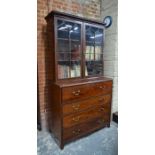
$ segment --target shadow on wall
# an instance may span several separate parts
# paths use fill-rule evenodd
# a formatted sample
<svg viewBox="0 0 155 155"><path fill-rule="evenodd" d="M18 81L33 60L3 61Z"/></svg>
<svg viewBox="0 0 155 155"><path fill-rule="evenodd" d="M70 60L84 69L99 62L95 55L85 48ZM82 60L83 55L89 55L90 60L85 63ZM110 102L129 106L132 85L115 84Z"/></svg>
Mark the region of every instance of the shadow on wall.
<svg viewBox="0 0 155 155"><path fill-rule="evenodd" d="M44 95L44 102L45 104L43 105L45 110L42 114L41 109L41 103L39 101L39 89L38 84L39 86L39 81L37 81L37 125L38 129L47 130L49 129L50 124L51 116L49 112L51 108L50 104L50 93L52 93L49 85L52 77L52 70L50 62L52 53L49 52L52 50L50 50L48 45L50 40L47 35L47 29L48 29L47 25L42 25L42 30L40 35L41 40L43 40L43 44L44 50L41 51L44 52L45 52L43 62L45 62L45 69L44 67L45 72L44 76L45 76Z"/></svg>

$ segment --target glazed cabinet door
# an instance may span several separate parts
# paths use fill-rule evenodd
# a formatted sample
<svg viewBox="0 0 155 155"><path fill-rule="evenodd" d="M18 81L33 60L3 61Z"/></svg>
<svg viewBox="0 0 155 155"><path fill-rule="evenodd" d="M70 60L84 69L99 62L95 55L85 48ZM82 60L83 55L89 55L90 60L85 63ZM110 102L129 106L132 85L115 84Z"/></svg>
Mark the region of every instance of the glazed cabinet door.
<svg viewBox="0 0 155 155"><path fill-rule="evenodd" d="M89 24L84 24L84 29L85 27L84 33L85 31L84 38L85 36L84 47L84 59L85 71L84 73L86 77L89 76L102 76L103 74L103 50L104 32L104 28L100 26Z"/></svg>
<svg viewBox="0 0 155 155"><path fill-rule="evenodd" d="M82 76L82 67L81 63L82 57L82 42L81 36L82 26L82 22L75 21L57 17L56 19L55 17L55 23L56 27L55 32L55 41L56 39L55 46L56 46L55 57L57 75L57 79L79 78Z"/></svg>

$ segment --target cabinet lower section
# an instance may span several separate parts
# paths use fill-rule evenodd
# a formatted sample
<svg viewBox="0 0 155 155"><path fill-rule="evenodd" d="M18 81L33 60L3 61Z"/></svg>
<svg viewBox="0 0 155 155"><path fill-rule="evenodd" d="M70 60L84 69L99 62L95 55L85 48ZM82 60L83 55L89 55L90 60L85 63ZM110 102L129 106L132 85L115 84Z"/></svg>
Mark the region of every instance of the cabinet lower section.
<svg viewBox="0 0 155 155"><path fill-rule="evenodd" d="M106 126L109 126L109 121L105 121L102 117L98 118L97 118L93 120L87 121L89 122L79 124L70 128L64 129L63 132L63 140L66 142L76 139L82 136L86 135L90 133Z"/></svg>
<svg viewBox="0 0 155 155"><path fill-rule="evenodd" d="M55 136L56 140L62 149L66 143L72 141L89 134L93 132L106 126L110 126L111 107L112 89L112 79L103 78L96 78L95 80L79 81L72 83L68 83L64 84L58 83L52 85L52 89L51 112L51 116L49 121L51 130Z"/></svg>

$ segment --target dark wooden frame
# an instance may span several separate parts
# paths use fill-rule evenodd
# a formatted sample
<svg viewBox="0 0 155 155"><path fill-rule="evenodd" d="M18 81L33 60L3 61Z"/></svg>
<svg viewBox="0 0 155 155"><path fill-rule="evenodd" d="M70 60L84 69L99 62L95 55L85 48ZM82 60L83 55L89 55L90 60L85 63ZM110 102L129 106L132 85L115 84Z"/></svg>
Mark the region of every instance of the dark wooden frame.
<svg viewBox="0 0 155 155"><path fill-rule="evenodd" d="M53 11L49 13L45 18L48 22L49 19L51 19L51 17L56 16L62 17L66 19L68 18L69 19L73 19L79 21L84 21L90 23L98 24L99 25L104 26L104 22L103 24L102 22L89 19L81 17L76 16L71 14L69 14L62 12L57 11Z"/></svg>

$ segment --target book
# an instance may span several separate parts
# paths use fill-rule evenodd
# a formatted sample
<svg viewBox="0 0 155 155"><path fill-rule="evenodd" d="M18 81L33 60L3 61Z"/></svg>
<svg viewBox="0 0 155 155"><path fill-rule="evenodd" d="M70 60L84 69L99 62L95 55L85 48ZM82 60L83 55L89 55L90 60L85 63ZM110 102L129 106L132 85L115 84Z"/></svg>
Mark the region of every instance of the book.
<svg viewBox="0 0 155 155"><path fill-rule="evenodd" d="M64 77L62 67L62 65L58 65L58 79L62 79Z"/></svg>
<svg viewBox="0 0 155 155"><path fill-rule="evenodd" d="M85 76L88 76L87 66L85 64Z"/></svg>
<svg viewBox="0 0 155 155"><path fill-rule="evenodd" d="M95 46L95 60L101 60L101 55L102 57L101 53L102 54L101 48L102 50L101 46Z"/></svg>
<svg viewBox="0 0 155 155"><path fill-rule="evenodd" d="M80 65L74 65L71 70L71 77L80 77L81 73L80 75Z"/></svg>
<svg viewBox="0 0 155 155"><path fill-rule="evenodd" d="M58 79L70 78L68 77L70 77L69 70L69 66L65 65L58 65Z"/></svg>

